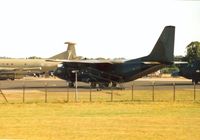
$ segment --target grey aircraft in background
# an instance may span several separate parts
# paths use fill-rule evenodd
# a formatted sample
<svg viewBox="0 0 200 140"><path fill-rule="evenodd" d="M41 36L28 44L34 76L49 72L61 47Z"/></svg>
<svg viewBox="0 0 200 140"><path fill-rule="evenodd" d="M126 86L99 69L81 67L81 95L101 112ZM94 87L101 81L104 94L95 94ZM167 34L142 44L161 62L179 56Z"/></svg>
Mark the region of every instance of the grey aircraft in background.
<svg viewBox="0 0 200 140"><path fill-rule="evenodd" d="M0 59L0 80L2 80L11 79L11 80L23 78L25 75L30 74L46 74L50 71L51 71L55 70L60 62L50 62L46 61L46 59L19 59L14 58L10 59ZM64 59L68 60L72 59L76 59L75 44L70 42L66 42L65 44L68 44L68 48L67 51L65 51L49 58L48 59Z"/></svg>

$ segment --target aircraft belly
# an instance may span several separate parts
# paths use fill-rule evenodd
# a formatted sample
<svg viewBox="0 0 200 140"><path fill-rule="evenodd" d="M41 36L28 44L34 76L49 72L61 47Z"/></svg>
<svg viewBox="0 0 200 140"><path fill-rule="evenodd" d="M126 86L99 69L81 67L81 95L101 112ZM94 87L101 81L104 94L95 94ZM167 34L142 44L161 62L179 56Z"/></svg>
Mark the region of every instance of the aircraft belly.
<svg viewBox="0 0 200 140"><path fill-rule="evenodd" d="M64 79L68 81L75 81L75 74L71 72L74 70L78 70L79 71L77 76L78 80L78 81L87 82L116 82L118 83L131 81L144 76L148 74L156 71L163 67L165 65L150 65L144 64L142 65L136 65L132 66L128 65L116 65L112 66L112 68L105 65L100 67L99 65L98 67L95 65L79 66L70 67L70 70L69 67L65 66L65 74L60 76L61 79ZM111 69L115 69L115 71L111 71ZM123 76L122 74L123 72Z"/></svg>
<svg viewBox="0 0 200 140"><path fill-rule="evenodd" d="M200 73L194 72L189 73L180 75L188 79L195 79L200 80Z"/></svg>
<svg viewBox="0 0 200 140"><path fill-rule="evenodd" d="M79 72L78 77L80 78L77 78L81 81L86 82L111 82L113 81L118 82L121 77L109 71L104 71L97 69L89 67L87 69L83 69Z"/></svg>
<svg viewBox="0 0 200 140"><path fill-rule="evenodd" d="M145 65L140 68L142 69L140 69L136 71L136 70L126 74L126 75L124 79L125 82L127 82L135 80L142 77L146 75L154 72L162 68L164 65Z"/></svg>
<svg viewBox="0 0 200 140"><path fill-rule="evenodd" d="M121 77L122 76L119 76L114 73L116 71L111 71L115 66L108 65L106 64L97 65L91 64L86 65L78 64L80 65L75 65L71 64L73 65L65 65L63 66L65 67L57 69L57 70L56 74L59 78L64 79L67 81L75 81L75 74L71 72L74 70L78 70L77 77L78 81L87 82L111 82L113 81L118 82ZM60 73L59 74L59 69L60 69Z"/></svg>
<svg viewBox="0 0 200 140"><path fill-rule="evenodd" d="M3 71L5 72L0 72L0 80L5 80L10 79L14 80L15 79L20 79L24 77L26 73L17 71L16 72L14 71L6 71L8 72Z"/></svg>

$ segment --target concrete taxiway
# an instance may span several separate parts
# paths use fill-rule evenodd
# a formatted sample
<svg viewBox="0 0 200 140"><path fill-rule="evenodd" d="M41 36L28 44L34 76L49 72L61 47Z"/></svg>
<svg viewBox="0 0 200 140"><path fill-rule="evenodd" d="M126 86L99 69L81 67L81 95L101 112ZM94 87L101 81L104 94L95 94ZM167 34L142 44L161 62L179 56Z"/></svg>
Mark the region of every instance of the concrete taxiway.
<svg viewBox="0 0 200 140"><path fill-rule="evenodd" d="M67 82L59 79L57 78L32 78L28 77L23 79L11 81L10 80L0 81L0 87L2 90L11 89L22 89L23 87L31 89L35 89L42 90L46 87L47 87L53 91L64 91L69 90L67 86ZM150 78L146 77L148 78L141 78L132 82L124 83L119 85L119 90L120 88L131 89L133 85L135 89L151 89L153 85L156 87L156 88L166 90L164 89L169 89L173 88L174 83L177 86L175 87L186 89L191 88L195 87L194 86L190 80L182 78ZM90 89L90 88L89 84L85 83L78 82L78 87L79 91L82 91ZM200 86L198 85L196 85L197 90L199 88L200 90ZM73 90L73 88L69 89L72 90Z"/></svg>

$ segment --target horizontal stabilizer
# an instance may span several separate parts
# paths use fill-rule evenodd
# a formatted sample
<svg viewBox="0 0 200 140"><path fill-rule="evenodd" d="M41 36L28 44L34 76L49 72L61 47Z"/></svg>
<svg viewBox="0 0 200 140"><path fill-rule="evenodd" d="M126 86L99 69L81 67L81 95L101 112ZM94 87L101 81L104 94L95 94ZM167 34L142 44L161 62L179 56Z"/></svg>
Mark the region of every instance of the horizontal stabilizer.
<svg viewBox="0 0 200 140"><path fill-rule="evenodd" d="M174 61L174 64L188 64L188 62L184 61Z"/></svg>
<svg viewBox="0 0 200 140"><path fill-rule="evenodd" d="M153 64L151 65L156 64L162 64L159 62L141 62L144 64Z"/></svg>

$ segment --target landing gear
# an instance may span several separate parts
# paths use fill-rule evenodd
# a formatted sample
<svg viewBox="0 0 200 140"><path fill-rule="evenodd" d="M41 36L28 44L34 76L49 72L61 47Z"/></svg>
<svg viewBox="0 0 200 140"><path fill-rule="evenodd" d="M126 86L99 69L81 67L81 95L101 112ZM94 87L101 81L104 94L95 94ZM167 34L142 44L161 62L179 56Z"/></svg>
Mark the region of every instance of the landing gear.
<svg viewBox="0 0 200 140"><path fill-rule="evenodd" d="M107 83L101 83L91 82L91 85L89 85L93 88L97 88L96 87L102 88L109 87L109 83L105 82ZM97 86L97 84L98 84L98 85Z"/></svg>
<svg viewBox="0 0 200 140"><path fill-rule="evenodd" d="M112 83L106 82L103 83L91 82L90 86L92 87L90 88L98 88L96 87L103 88L107 88L111 86L112 87L116 88L117 87L117 83L115 82L110 82Z"/></svg>
<svg viewBox="0 0 200 140"><path fill-rule="evenodd" d="M69 82L68 85L70 88L74 88L75 86L74 82Z"/></svg>
<svg viewBox="0 0 200 140"><path fill-rule="evenodd" d="M90 86L92 87L90 88L96 88L97 84L96 82L92 82Z"/></svg>
<svg viewBox="0 0 200 140"><path fill-rule="evenodd" d="M198 84L198 80L196 79L192 79L192 83L197 84Z"/></svg>
<svg viewBox="0 0 200 140"><path fill-rule="evenodd" d="M116 82L112 82L112 87L117 87L117 83Z"/></svg>
<svg viewBox="0 0 200 140"><path fill-rule="evenodd" d="M109 87L109 83L99 83L99 88L102 88Z"/></svg>

